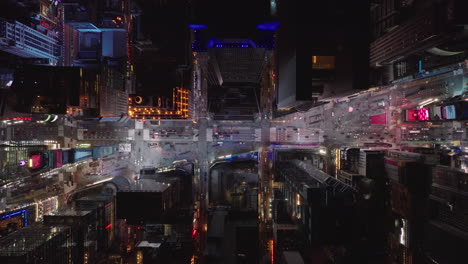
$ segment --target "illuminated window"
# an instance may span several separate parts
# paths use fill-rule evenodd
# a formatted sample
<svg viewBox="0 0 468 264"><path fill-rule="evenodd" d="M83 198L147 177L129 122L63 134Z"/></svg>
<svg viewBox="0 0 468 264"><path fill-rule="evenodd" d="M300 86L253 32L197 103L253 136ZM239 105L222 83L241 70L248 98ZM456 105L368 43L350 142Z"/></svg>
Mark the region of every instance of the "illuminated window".
<svg viewBox="0 0 468 264"><path fill-rule="evenodd" d="M335 56L312 56L312 69L318 69L316 70L325 69L335 69Z"/></svg>

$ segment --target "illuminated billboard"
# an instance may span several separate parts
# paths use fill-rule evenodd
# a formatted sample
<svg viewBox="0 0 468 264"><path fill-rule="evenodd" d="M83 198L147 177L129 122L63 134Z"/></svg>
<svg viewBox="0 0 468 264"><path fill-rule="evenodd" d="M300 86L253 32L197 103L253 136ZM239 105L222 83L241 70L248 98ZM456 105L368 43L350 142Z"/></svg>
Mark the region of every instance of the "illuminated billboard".
<svg viewBox="0 0 468 264"><path fill-rule="evenodd" d="M406 110L406 121L418 121L418 110L416 109L410 109Z"/></svg>
<svg viewBox="0 0 468 264"><path fill-rule="evenodd" d="M387 124L387 114L385 113L381 113L383 114L374 115L370 116L370 124Z"/></svg>
<svg viewBox="0 0 468 264"><path fill-rule="evenodd" d="M448 120L455 119L456 117L456 113L455 106L453 105L448 105L443 107L443 114L444 118Z"/></svg>
<svg viewBox="0 0 468 264"><path fill-rule="evenodd" d="M93 151L92 153L92 149L74 149L74 160L75 162L88 158L92 157Z"/></svg>
<svg viewBox="0 0 468 264"><path fill-rule="evenodd" d="M62 158L63 158L62 150L60 149L56 149L58 150L53 150L51 155L53 158L54 163L53 168L61 168L63 164Z"/></svg>
<svg viewBox="0 0 468 264"><path fill-rule="evenodd" d="M418 120L421 121L428 121L429 119L429 109L427 108L421 108L417 110L418 112Z"/></svg>
<svg viewBox="0 0 468 264"><path fill-rule="evenodd" d="M28 165L29 169L34 170L42 169L45 165L44 158L44 156L42 152L34 152L29 155Z"/></svg>

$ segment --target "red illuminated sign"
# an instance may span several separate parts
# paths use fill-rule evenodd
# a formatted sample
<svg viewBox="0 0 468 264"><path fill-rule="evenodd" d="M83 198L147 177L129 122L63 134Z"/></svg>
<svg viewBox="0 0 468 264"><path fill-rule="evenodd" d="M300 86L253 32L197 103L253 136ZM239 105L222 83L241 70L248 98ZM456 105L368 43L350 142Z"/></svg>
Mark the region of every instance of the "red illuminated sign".
<svg viewBox="0 0 468 264"><path fill-rule="evenodd" d="M416 109L410 109L406 110L406 121L418 121L418 110Z"/></svg>
<svg viewBox="0 0 468 264"><path fill-rule="evenodd" d="M418 109L418 120L423 121L428 121L429 119L429 109L427 108L422 108Z"/></svg>
<svg viewBox="0 0 468 264"><path fill-rule="evenodd" d="M387 117L386 113L383 113L381 114L370 116L370 124L387 124Z"/></svg>
<svg viewBox="0 0 468 264"><path fill-rule="evenodd" d="M7 117L6 120L15 120L28 121L32 121L32 117Z"/></svg>
<svg viewBox="0 0 468 264"><path fill-rule="evenodd" d="M193 229L192 232L192 239L196 237L198 233L199 232L195 229Z"/></svg>
<svg viewBox="0 0 468 264"><path fill-rule="evenodd" d="M42 26L50 30L52 29L52 27L50 23L42 19L41 20L41 26Z"/></svg>

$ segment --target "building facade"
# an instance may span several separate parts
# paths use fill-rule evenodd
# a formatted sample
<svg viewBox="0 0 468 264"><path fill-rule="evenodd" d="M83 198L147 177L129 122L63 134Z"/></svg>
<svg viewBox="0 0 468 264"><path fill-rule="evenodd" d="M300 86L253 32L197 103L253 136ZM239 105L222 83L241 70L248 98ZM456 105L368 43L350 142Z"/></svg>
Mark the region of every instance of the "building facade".
<svg viewBox="0 0 468 264"><path fill-rule="evenodd" d="M12 21L0 20L0 44L1 50L24 58L44 58L48 60L47 65L57 65L59 62L61 54L61 46L59 45L57 36L49 35L34 29L17 21Z"/></svg>

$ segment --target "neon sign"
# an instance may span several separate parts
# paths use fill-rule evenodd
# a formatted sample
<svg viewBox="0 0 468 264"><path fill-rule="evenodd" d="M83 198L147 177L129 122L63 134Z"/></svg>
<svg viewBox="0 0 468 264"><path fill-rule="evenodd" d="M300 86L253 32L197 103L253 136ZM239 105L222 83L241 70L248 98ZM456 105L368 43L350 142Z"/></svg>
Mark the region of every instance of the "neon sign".
<svg viewBox="0 0 468 264"><path fill-rule="evenodd" d="M46 21L41 19L41 26L42 26L50 30L52 29L52 27L49 22Z"/></svg>

